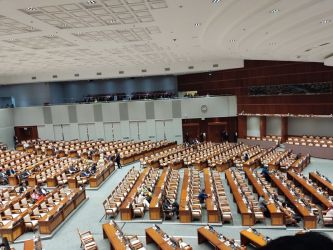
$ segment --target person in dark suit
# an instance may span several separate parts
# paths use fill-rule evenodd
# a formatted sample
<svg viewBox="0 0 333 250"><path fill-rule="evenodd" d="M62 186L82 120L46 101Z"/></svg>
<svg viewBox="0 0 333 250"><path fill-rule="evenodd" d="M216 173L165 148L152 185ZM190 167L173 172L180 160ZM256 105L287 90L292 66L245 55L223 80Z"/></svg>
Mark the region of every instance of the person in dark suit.
<svg viewBox="0 0 333 250"><path fill-rule="evenodd" d="M122 167L121 164L120 160L121 161L120 153L119 153L118 149L116 149L115 154L115 162L116 162L119 169L123 168Z"/></svg>

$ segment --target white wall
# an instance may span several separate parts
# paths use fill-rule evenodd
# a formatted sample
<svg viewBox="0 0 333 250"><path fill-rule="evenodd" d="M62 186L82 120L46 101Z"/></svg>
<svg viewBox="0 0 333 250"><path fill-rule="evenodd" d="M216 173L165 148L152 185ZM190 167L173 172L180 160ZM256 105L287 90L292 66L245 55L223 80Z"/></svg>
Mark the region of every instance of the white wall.
<svg viewBox="0 0 333 250"><path fill-rule="evenodd" d="M247 117L247 136L254 136L259 137L260 135L260 117Z"/></svg>
<svg viewBox="0 0 333 250"><path fill-rule="evenodd" d="M267 117L266 120L266 134L268 135L272 135L281 136L281 117Z"/></svg>
<svg viewBox="0 0 333 250"><path fill-rule="evenodd" d="M328 136L333 136L333 119L331 118L289 118L288 121L288 127L289 135L309 135Z"/></svg>
<svg viewBox="0 0 333 250"><path fill-rule="evenodd" d="M13 148L14 146L14 139L13 141L14 134L14 130L13 113L13 109L0 109L0 141L6 144L9 148Z"/></svg>
<svg viewBox="0 0 333 250"><path fill-rule="evenodd" d="M57 140L88 139L97 139L101 138L105 139L126 140L132 139L141 140L145 139L156 140L162 139L175 140L180 143L182 142L182 118L223 117L236 116L237 106L236 101L236 97L230 96L223 97L212 97L194 98L175 100L139 101L90 104L77 104L71 112L76 112L70 116L68 105L51 106L46 109L42 107L17 108L13 109L13 122L15 126L37 126L39 138L44 139ZM154 111L148 114L146 102L153 102L153 107ZM202 112L201 108L202 104L207 106L207 112ZM101 105L101 112L94 109L95 105ZM120 114L120 109L124 112L122 118ZM45 122L52 122L52 124L45 124ZM120 107L123 102L127 104ZM128 113L128 119L126 114L124 113Z"/></svg>
<svg viewBox="0 0 333 250"><path fill-rule="evenodd" d="M199 118L222 117L228 117L237 116L237 100L235 96L224 96L220 97L216 97L196 98L181 99L182 118ZM205 104L207 107L207 111L203 113L201 108Z"/></svg>

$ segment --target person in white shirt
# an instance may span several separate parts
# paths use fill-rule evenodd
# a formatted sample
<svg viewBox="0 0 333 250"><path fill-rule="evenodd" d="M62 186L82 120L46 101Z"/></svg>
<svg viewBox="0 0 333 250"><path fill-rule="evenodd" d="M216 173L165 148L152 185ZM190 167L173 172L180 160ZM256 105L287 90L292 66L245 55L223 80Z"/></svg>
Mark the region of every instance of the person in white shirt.
<svg viewBox="0 0 333 250"><path fill-rule="evenodd" d="M148 210L149 208L149 203L146 199L142 192L136 197L136 204L143 204L145 208L145 210Z"/></svg>

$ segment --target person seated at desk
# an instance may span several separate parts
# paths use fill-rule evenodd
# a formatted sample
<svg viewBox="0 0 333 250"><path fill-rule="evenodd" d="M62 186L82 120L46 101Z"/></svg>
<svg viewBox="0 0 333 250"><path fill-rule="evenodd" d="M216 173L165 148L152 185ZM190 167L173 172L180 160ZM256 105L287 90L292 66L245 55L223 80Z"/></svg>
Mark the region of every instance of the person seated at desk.
<svg viewBox="0 0 333 250"><path fill-rule="evenodd" d="M258 204L258 205L260 209L263 213L265 217L270 217L270 216L267 206L270 203L266 201L262 195L260 197L259 195Z"/></svg>
<svg viewBox="0 0 333 250"><path fill-rule="evenodd" d="M177 219L179 219L179 204L175 201L172 202L172 201L166 198L163 204L163 211L171 211L171 212L176 214L177 215Z"/></svg>
<svg viewBox="0 0 333 250"><path fill-rule="evenodd" d="M93 163L90 168L89 171L91 174L95 174L97 170L97 164L95 163Z"/></svg>
<svg viewBox="0 0 333 250"><path fill-rule="evenodd" d="M6 171L6 175L9 176L13 175L17 172L15 170L11 168L7 168Z"/></svg>
<svg viewBox="0 0 333 250"><path fill-rule="evenodd" d="M21 194L27 190L27 186L26 182L21 182L19 186L19 193Z"/></svg>
<svg viewBox="0 0 333 250"><path fill-rule="evenodd" d="M80 172L80 177L90 177L91 173L90 174L89 170L84 170Z"/></svg>
<svg viewBox="0 0 333 250"><path fill-rule="evenodd" d="M209 195L205 193L205 189L202 189L198 196L198 198L201 204L205 203L205 201L209 196Z"/></svg>
<svg viewBox="0 0 333 250"><path fill-rule="evenodd" d="M72 165L71 165L68 170L69 174L71 174L79 172L79 170L76 166Z"/></svg>
<svg viewBox="0 0 333 250"><path fill-rule="evenodd" d="M43 187L39 185L38 187L37 185L36 191L37 191L39 195L44 196L46 196L49 192Z"/></svg>
<svg viewBox="0 0 333 250"><path fill-rule="evenodd" d="M263 169L261 173L261 174L265 179L268 183L269 181L270 183L271 179L269 175L269 171L267 166L263 165Z"/></svg>
<svg viewBox="0 0 333 250"><path fill-rule="evenodd" d="M282 207L281 209L284 213L285 214L286 224L289 225L293 225L298 226L298 224L301 220L301 218L295 214L295 213L292 209L288 207L286 203L282 203Z"/></svg>
<svg viewBox="0 0 333 250"><path fill-rule="evenodd" d="M35 189L31 194L31 199L33 204L37 202L38 201L42 200L44 197L45 196L40 195Z"/></svg>
<svg viewBox="0 0 333 250"><path fill-rule="evenodd" d="M2 168L0 171L0 180L1 184L5 185L8 184L8 176Z"/></svg>
<svg viewBox="0 0 333 250"><path fill-rule="evenodd" d="M141 192L136 196L135 201L136 205L143 205L146 211L147 210L149 209L149 203L143 193L144 192Z"/></svg>

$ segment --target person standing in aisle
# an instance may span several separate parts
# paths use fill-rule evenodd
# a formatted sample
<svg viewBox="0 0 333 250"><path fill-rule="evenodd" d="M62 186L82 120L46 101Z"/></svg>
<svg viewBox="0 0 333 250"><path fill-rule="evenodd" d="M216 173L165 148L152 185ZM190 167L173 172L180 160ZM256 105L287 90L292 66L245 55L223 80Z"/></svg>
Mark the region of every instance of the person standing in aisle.
<svg viewBox="0 0 333 250"><path fill-rule="evenodd" d="M118 149L116 149L115 154L115 162L116 162L119 169L123 168L122 167L121 164L120 160L121 161L120 153L119 153Z"/></svg>

